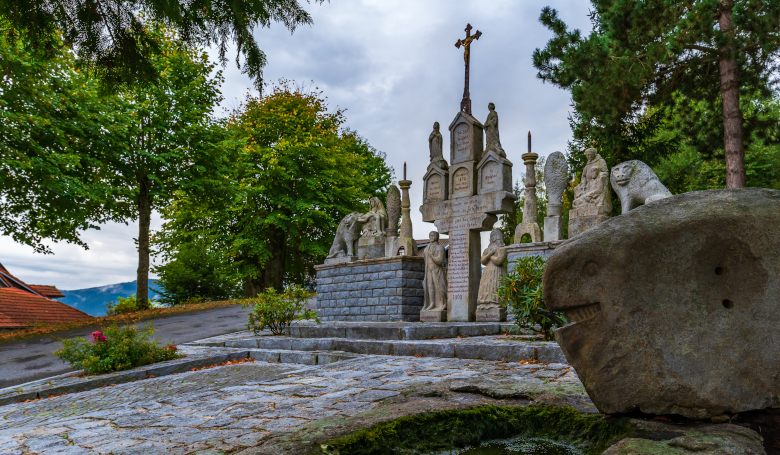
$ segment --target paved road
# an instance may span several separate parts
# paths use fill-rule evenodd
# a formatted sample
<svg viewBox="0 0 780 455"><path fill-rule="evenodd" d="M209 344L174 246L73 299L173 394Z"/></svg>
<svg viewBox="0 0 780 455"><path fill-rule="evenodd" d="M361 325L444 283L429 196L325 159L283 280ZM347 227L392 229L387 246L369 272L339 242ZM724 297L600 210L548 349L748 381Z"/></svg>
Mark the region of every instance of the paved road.
<svg viewBox="0 0 780 455"><path fill-rule="evenodd" d="M69 365L51 354L60 348L62 343L54 338L71 338L79 336L87 338L97 327L88 327L34 338L30 338L0 344L0 388L7 387L72 371ZM154 318L153 322L156 328L156 336L166 342L171 341L175 344L185 343L208 337L246 330L247 315L249 308L243 309L241 304Z"/></svg>

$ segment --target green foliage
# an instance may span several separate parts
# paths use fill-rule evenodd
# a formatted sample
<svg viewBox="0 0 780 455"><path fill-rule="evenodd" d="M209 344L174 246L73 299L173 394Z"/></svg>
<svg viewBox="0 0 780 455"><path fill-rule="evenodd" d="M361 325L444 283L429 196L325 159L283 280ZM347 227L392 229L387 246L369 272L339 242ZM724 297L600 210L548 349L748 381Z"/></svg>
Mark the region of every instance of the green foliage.
<svg viewBox="0 0 780 455"><path fill-rule="evenodd" d="M27 33L13 34L6 21L0 17L0 234L12 237L15 241L32 247L36 252L50 253L50 249L41 240L66 241L87 248L80 236L81 232L111 220L120 221L129 213L126 206L115 197L110 170L106 168L106 158L126 145L128 133L124 115L117 98L100 96L96 82L77 70L72 55L60 46L37 51L25 43L31 38ZM6 6L15 2L1 2Z"/></svg>
<svg viewBox="0 0 780 455"><path fill-rule="evenodd" d="M675 127L685 133L684 138L696 138L700 154L712 153L716 143L723 147L723 109L720 90L738 90L741 97L751 96L755 99L768 100L780 52L780 0L746 0L734 2L731 16L735 33L723 33L718 23L722 8L730 8L730 2L688 0L675 2L660 0L591 0L593 32L585 36L578 30L569 30L556 11L548 7L543 9L539 20L555 34L544 49L534 51L533 60L540 79L571 91L574 107L570 122L575 139L569 145L569 158L575 175L584 165L582 151L589 146L595 146L610 167L629 159L639 159L653 166L678 151L681 137L658 134L670 124L670 112L677 116ZM746 108L741 102L744 118L743 127L746 138L764 135L767 129L776 129L777 125L761 119L762 110ZM739 69L739 86L722 88L719 66L722 59L734 59ZM734 54L726 49L733 44Z"/></svg>
<svg viewBox="0 0 780 455"><path fill-rule="evenodd" d="M275 335L282 335L285 328L290 326L291 322L296 319L309 319L314 318L319 323L315 312L306 308L306 301L313 295L308 291L300 286L288 285L282 293L278 293L274 288L270 288L256 297L241 305L245 307L249 306L253 309L249 312L248 329L255 334L267 329Z"/></svg>
<svg viewBox="0 0 780 455"><path fill-rule="evenodd" d="M241 294L238 277L229 275L230 268L225 262L225 258L202 241L182 245L180 249L173 254L170 261L152 270L160 277L156 284L161 287L157 292L160 296L160 302L169 306L192 303L207 300L225 300L237 297Z"/></svg>
<svg viewBox="0 0 780 455"><path fill-rule="evenodd" d="M483 441L519 436L546 438L573 445L588 455L602 454L614 438L629 435L635 431L626 419L605 420L602 415L583 414L571 407L531 406L523 407L501 407L489 405L463 410L445 410L404 417L382 423L321 445L326 452L356 455L391 455L411 453L436 453L476 445Z"/></svg>
<svg viewBox="0 0 780 455"><path fill-rule="evenodd" d="M120 327L115 324L100 331L92 332L91 342L79 337L62 341L64 346L53 354L69 362L74 369L82 369L88 374L99 374L130 369L152 363L175 359L182 356L174 345L158 346L157 341L151 339L155 330L154 326L150 322L141 331L135 326Z"/></svg>
<svg viewBox="0 0 780 455"><path fill-rule="evenodd" d="M186 45L217 47L222 65L227 62L226 53L231 41L245 57L244 72L259 82L266 59L265 54L260 50L254 37L254 30L259 27L269 27L272 22L280 22L292 32L299 26L311 24L311 17L296 0L272 0L260 2L247 0L227 2L212 0L197 0L192 2L157 0L111 0L97 3L87 0L64 1L13 0L0 2L0 13L12 26L11 36L22 31L29 36L32 46L40 49L53 50L61 48L60 35L64 37L65 43L73 48L81 65L96 73L109 85L120 83L156 82L161 70L153 59L166 54L167 49L159 43L156 35L145 26L145 17L153 22L167 24Z"/></svg>
<svg viewBox="0 0 780 455"><path fill-rule="evenodd" d="M328 111L325 98L318 92L303 92L284 81L260 98L250 97L233 114L227 123L229 135L222 144L223 156L212 156L204 170L203 184L195 191L179 192L169 206L160 209L166 222L154 240L165 256L170 256L183 245L202 238L226 259L232 272L242 278L245 297L250 298L271 287L280 291L285 283L310 284L314 265L322 262L327 254L340 219L352 211L365 211L369 197L383 197L391 181L392 171L385 163L384 156L354 132L339 129L345 120L342 111Z"/></svg>
<svg viewBox="0 0 780 455"><path fill-rule="evenodd" d="M537 331L543 335L545 340L552 340L554 335L554 329L561 327L566 323L562 314L549 311L544 303L542 293L542 279L546 260L538 256L530 256L519 259L514 270L507 274L503 279L497 293L500 299L515 316L518 326L529 328Z"/></svg>
<svg viewBox="0 0 780 455"><path fill-rule="evenodd" d="M140 310L137 305L136 295L134 294L130 296L125 298L121 297L117 297L118 301L116 302L110 302L106 304L107 310L107 316L116 315L134 312Z"/></svg>

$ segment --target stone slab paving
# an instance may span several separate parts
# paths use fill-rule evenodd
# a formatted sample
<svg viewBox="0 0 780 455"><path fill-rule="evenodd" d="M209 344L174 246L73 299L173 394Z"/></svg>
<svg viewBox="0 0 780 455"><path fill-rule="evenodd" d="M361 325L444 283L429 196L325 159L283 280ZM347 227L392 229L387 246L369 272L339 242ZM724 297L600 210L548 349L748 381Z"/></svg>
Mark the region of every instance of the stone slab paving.
<svg viewBox="0 0 780 455"><path fill-rule="evenodd" d="M443 358L368 355L329 364L307 366L259 361L151 378L28 402L0 406L0 454L96 454L191 453L212 454L254 446L271 436L329 416L350 416L372 409L381 401L413 387L450 381L487 382L510 382L532 388L541 384L566 387L582 387L574 371L566 364L524 364L508 362Z"/></svg>

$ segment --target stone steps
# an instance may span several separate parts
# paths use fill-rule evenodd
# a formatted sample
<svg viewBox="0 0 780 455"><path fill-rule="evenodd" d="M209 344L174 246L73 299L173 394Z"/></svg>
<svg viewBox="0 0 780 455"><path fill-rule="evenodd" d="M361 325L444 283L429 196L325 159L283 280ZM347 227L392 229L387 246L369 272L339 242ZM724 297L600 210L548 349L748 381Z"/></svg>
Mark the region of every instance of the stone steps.
<svg viewBox="0 0 780 455"><path fill-rule="evenodd" d="M517 333L517 326L510 323L381 323L359 322L331 322L320 324L313 324L309 323L293 326L286 329L285 335L294 338L336 338L386 340L424 340L434 338L450 338L495 335L502 333Z"/></svg>

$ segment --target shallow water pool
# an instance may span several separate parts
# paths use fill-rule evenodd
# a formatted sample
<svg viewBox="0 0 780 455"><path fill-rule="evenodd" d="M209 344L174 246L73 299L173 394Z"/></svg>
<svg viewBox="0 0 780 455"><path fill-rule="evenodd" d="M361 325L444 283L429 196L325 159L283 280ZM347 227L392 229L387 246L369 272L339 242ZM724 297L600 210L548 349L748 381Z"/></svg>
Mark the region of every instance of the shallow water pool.
<svg viewBox="0 0 780 455"><path fill-rule="evenodd" d="M513 439L486 442L479 446L453 451L444 452L437 455L581 455L582 452L570 446L543 439L531 438L515 438Z"/></svg>

